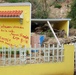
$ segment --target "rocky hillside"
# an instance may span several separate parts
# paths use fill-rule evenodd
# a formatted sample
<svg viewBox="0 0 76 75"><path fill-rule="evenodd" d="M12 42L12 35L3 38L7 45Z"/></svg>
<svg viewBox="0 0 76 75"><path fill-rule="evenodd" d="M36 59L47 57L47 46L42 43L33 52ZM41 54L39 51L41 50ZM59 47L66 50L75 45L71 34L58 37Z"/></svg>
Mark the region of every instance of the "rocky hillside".
<svg viewBox="0 0 76 75"><path fill-rule="evenodd" d="M72 1L73 0L66 0L63 2L58 2L59 5L61 5L61 8L58 8L54 6L56 5L52 5L50 8L50 12L49 16L53 18L65 18L70 10L72 9L70 9Z"/></svg>
<svg viewBox="0 0 76 75"><path fill-rule="evenodd" d="M37 18L66 18L67 14L68 14L68 12L71 10L71 3L73 2L73 0L38 0L38 2L39 4L37 5L37 3L36 2L35 3L31 1L32 5L33 5L32 15L34 15L33 18L37 17ZM44 16L41 15L44 15ZM37 7L35 8L35 7ZM39 5L40 4L40 5ZM35 17L34 17L35 16ZM45 16L45 17L44 17ZM46 16L47 16L47 17Z"/></svg>
<svg viewBox="0 0 76 75"><path fill-rule="evenodd" d="M18 1L18 2L26 2L28 1L32 3L32 16L35 16L31 18L35 18L39 16L42 16L41 18L46 18L46 17L43 17L42 15L45 15L48 16L47 18L65 18L70 10L71 4L73 2L73 0L0 0L0 3L4 3L4 2L17 2ZM50 10L48 12L45 11ZM42 13L42 15L40 15ZM41 7L40 6L41 5ZM40 8L42 8L40 9ZM39 11L39 10L41 10ZM43 14L43 13L45 13ZM48 14L47 13L48 13Z"/></svg>

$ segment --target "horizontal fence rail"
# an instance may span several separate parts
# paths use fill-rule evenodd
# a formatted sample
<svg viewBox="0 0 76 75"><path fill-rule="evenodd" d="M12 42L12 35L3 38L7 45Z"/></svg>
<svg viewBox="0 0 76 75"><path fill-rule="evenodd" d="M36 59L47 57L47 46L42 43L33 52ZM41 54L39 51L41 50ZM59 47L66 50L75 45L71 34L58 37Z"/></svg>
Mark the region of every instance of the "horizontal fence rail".
<svg viewBox="0 0 76 75"><path fill-rule="evenodd" d="M0 50L0 66L15 65L25 64L29 64L44 63L59 62L63 62L64 56L64 49L62 44L61 46L57 45L58 46L52 45L51 48L49 44L47 48L45 45L42 47L41 46L38 48L37 49L36 44L34 48L19 47L18 48L16 47L10 48L12 47L5 48L7 47L2 47Z"/></svg>

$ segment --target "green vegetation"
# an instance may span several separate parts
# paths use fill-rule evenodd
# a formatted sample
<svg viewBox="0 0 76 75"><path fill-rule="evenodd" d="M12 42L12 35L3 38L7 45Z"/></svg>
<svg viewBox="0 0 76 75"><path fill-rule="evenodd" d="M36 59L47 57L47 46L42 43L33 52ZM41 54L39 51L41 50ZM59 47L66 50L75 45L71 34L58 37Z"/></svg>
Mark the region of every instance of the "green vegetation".
<svg viewBox="0 0 76 75"><path fill-rule="evenodd" d="M76 0L74 0L71 7L71 10L68 15L69 16L67 17L72 19L70 25L71 28L76 28Z"/></svg>
<svg viewBox="0 0 76 75"><path fill-rule="evenodd" d="M59 8L59 10L62 6L58 3L57 2L54 6L54 8Z"/></svg>
<svg viewBox="0 0 76 75"><path fill-rule="evenodd" d="M65 0L56 0L59 2L65 2Z"/></svg>
<svg viewBox="0 0 76 75"><path fill-rule="evenodd" d="M39 0L41 1L35 0L33 0L31 1L32 5L32 18L48 18L49 12L49 8L48 10L49 6L47 2L45 1L47 0Z"/></svg>
<svg viewBox="0 0 76 75"><path fill-rule="evenodd" d="M26 50L26 55L29 55L29 50Z"/></svg>
<svg viewBox="0 0 76 75"><path fill-rule="evenodd" d="M24 2L26 0L4 0L7 2L13 3L20 2Z"/></svg>
<svg viewBox="0 0 76 75"><path fill-rule="evenodd" d="M30 2L32 5L32 18L48 18L49 11L48 10L48 2L47 4L46 0L39 0L41 1L37 0L6 0L4 1L12 3L23 2Z"/></svg>
<svg viewBox="0 0 76 75"><path fill-rule="evenodd" d="M7 2L14 3L18 2L18 0L4 0Z"/></svg>

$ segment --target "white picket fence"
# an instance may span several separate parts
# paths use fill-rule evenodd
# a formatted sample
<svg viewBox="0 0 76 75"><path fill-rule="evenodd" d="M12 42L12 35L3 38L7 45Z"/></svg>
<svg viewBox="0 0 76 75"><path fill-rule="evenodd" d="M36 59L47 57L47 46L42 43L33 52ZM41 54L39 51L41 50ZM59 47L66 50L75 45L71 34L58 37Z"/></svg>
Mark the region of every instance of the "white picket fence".
<svg viewBox="0 0 76 75"><path fill-rule="evenodd" d="M17 48L18 47L12 47L14 48L8 47L9 48L3 47L0 49L0 66L15 65L28 64L32 64L36 63L34 64L39 63L48 63L55 62L53 63L58 62L63 62L64 58L64 48L62 44L61 46L57 45L58 46L52 45L51 48L49 44L46 48L46 46L45 44L42 48L41 46L38 48L36 48L36 45L34 48L30 48L22 47L21 46ZM76 42L74 45L75 49L74 54L74 68L76 72Z"/></svg>
<svg viewBox="0 0 76 75"><path fill-rule="evenodd" d="M41 46L38 48L36 48L36 45L34 48L30 48L22 47L24 48L20 47L16 48L18 47L10 48L12 47L5 48L7 47L2 47L2 49L0 49L0 66L14 65L27 64L45 63L58 62L63 62L64 56L64 50L63 45L59 46L59 45L56 46L54 45L50 47L50 46L49 44L47 48L45 44L42 48Z"/></svg>

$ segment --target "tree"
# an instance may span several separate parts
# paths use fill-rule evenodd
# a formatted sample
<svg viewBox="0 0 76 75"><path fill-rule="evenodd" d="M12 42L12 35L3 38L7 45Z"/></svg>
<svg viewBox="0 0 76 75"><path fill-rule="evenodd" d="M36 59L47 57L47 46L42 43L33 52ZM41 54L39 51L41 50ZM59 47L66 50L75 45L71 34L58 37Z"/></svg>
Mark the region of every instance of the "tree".
<svg viewBox="0 0 76 75"><path fill-rule="evenodd" d="M49 6L47 2L47 0L34 0L32 1L36 1L36 4L32 7L37 7L33 10L32 11L32 18L48 18L49 14ZM33 6L33 3L32 4Z"/></svg>

